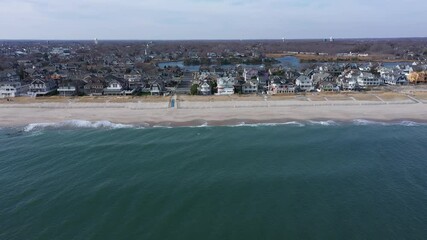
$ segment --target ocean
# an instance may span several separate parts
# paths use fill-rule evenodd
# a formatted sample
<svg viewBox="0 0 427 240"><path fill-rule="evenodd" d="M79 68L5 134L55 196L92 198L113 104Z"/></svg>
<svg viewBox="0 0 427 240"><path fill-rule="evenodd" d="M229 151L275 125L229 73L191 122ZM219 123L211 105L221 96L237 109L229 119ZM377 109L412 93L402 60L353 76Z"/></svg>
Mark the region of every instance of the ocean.
<svg viewBox="0 0 427 240"><path fill-rule="evenodd" d="M93 123L78 121L56 124L35 124L24 127L0 129L0 239L8 240L55 239L256 239L425 239L427 232L427 125L410 122L382 123L359 120L346 123L332 122L294 122L283 124L241 124L234 126L209 126L205 124L198 127L137 127L101 122Z"/></svg>

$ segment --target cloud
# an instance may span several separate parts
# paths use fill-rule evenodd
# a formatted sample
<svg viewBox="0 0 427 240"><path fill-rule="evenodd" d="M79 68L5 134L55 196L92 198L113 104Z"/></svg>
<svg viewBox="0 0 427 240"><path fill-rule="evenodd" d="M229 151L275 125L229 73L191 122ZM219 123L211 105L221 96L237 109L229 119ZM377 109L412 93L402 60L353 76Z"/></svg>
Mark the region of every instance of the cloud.
<svg viewBox="0 0 427 240"><path fill-rule="evenodd" d="M266 0L262 1L252 0L147 0L76 0L72 1L50 0L0 0L0 26L1 30L0 39L90 39L96 37L102 39L205 39L280 38L284 35L288 38L321 38L330 36L341 37L376 37L423 36L423 32L418 27L427 23L422 11L427 8L427 1L417 0L402 0L398 4L383 0L351 0L347 1L325 0Z"/></svg>

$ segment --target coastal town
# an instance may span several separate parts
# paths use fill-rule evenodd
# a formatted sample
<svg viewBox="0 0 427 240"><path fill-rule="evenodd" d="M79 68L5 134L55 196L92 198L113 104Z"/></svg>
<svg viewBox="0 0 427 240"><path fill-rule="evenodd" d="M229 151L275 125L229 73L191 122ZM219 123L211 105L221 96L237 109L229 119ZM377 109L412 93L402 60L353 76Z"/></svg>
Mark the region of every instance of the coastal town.
<svg viewBox="0 0 427 240"><path fill-rule="evenodd" d="M216 43L204 42L195 43L189 42L116 42L95 40L91 41L74 41L64 42L56 41L2 42L0 46L0 100L11 101L18 96L33 99L50 96L66 97L89 96L133 96L212 95L256 95L260 96L297 95L309 93L329 92L338 93L380 91L396 91L402 86L411 86L422 89L427 82L427 52L425 42L417 43L420 52L411 51L414 47L410 45L406 49L398 43L394 43L396 50L393 54L368 50L369 42L354 43L350 49L340 49L340 43L331 38L315 42L315 47L310 49L305 42L299 43L250 41L246 42L220 42ZM308 51L296 51L298 47L304 49ZM366 51L352 52L351 49ZM335 52L339 49L349 52Z"/></svg>

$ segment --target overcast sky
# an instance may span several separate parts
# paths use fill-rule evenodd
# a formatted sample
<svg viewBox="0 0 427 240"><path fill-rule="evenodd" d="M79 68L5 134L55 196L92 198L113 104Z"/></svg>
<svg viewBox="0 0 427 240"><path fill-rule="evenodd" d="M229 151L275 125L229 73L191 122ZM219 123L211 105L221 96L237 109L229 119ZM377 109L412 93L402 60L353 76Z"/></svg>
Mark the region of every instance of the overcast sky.
<svg viewBox="0 0 427 240"><path fill-rule="evenodd" d="M427 18L425 14L427 7L427 0L264 0L72 0L0 0L0 39L167 39L256 39L305 38L327 38L331 36L338 38L393 37L427 37Z"/></svg>

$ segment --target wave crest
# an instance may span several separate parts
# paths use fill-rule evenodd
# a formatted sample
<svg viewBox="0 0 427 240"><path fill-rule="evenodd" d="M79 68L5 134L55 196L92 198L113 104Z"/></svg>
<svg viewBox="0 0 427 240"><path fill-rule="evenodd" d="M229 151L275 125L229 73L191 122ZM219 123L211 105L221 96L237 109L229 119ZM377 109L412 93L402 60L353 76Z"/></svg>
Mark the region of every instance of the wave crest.
<svg viewBox="0 0 427 240"><path fill-rule="evenodd" d="M331 126L335 126L339 125L338 123L332 120L327 120L329 121L309 121L310 124L313 125Z"/></svg>
<svg viewBox="0 0 427 240"><path fill-rule="evenodd" d="M231 125L228 127L255 127L270 126L274 126L291 125L295 125L301 127L305 126L305 124L299 122L293 121L292 122L276 123L258 123L248 124L244 122L239 123L236 125Z"/></svg>
<svg viewBox="0 0 427 240"><path fill-rule="evenodd" d="M24 129L25 132L29 132L31 131L38 130L46 128L61 128L66 127L87 128L103 128L114 129L129 128L133 128L134 126L133 125L123 124L113 123L109 121L98 121L92 122L84 120L69 120L64 122L56 123L34 123L27 125Z"/></svg>
<svg viewBox="0 0 427 240"><path fill-rule="evenodd" d="M353 124L359 126L375 125L388 126L404 126L409 127L426 126L427 124L410 121L392 122L384 122L374 121L362 119L355 119L354 121L353 119Z"/></svg>

